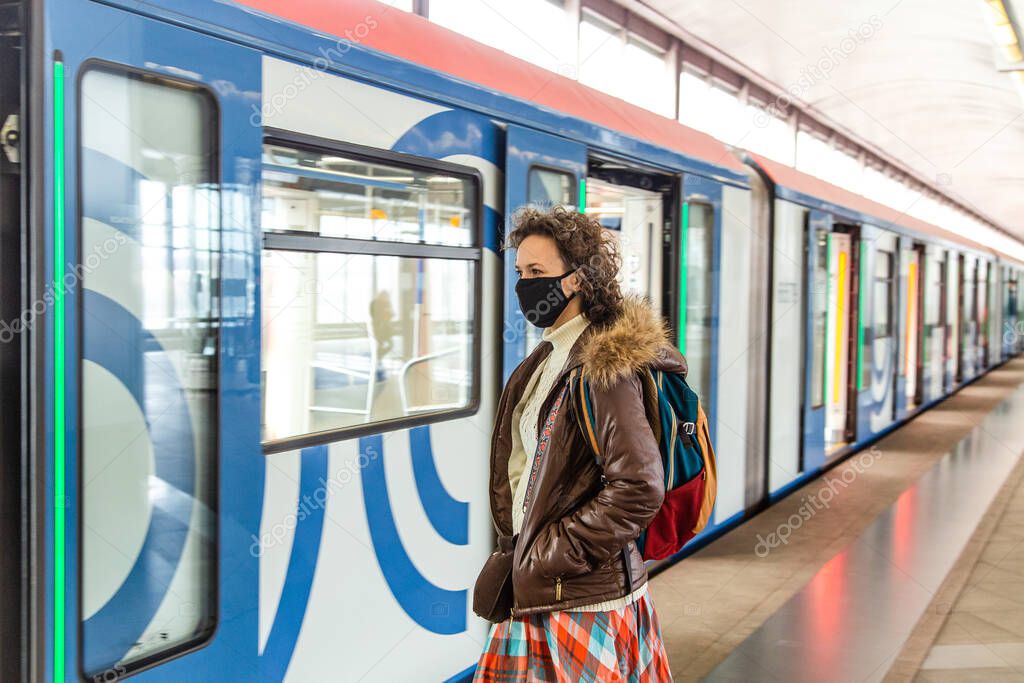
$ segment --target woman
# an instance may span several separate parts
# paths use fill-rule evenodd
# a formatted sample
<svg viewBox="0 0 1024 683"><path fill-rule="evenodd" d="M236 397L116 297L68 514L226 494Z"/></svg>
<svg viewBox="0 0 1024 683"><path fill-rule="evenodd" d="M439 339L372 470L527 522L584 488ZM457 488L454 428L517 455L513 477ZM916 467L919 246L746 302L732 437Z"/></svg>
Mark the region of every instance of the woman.
<svg viewBox="0 0 1024 683"><path fill-rule="evenodd" d="M512 616L493 625L476 671L476 681L671 681L671 676L647 582L646 568L634 541L659 509L664 495L663 471L658 445L646 417L637 371L648 365L670 372L686 372L685 360L669 342L665 324L642 298L622 295L616 278L620 263L615 237L590 216L559 208L546 212L529 209L518 214L507 242L516 249L517 293L525 319L544 329L543 340L512 373L500 399L491 448L490 505L500 544L511 558ZM602 463L598 464L566 400L568 373L578 366L588 378Z"/></svg>

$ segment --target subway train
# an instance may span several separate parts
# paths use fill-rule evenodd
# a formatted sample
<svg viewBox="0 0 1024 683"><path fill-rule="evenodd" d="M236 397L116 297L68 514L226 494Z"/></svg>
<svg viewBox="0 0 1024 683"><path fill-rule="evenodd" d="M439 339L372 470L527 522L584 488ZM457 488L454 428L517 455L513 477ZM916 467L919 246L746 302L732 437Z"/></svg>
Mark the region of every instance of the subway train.
<svg viewBox="0 0 1024 683"><path fill-rule="evenodd" d="M501 248L504 228L515 208L529 204L578 206L620 237L623 288L646 294L668 321L707 411L718 458L719 492L712 522L670 565L1022 350L1021 264L970 239L716 139L374 1L32 0L2 7L0 206L2 525L9 544L1 559L4 680L441 681L470 678L488 629L471 611L471 586L494 541L487 495L490 431L503 380L540 338L515 305L514 254Z"/></svg>

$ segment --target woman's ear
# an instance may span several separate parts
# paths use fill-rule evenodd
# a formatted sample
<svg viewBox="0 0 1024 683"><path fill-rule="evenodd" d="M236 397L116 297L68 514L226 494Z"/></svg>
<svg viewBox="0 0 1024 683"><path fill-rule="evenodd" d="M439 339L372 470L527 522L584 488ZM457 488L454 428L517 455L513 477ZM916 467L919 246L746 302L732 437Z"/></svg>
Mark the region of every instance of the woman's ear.
<svg viewBox="0 0 1024 683"><path fill-rule="evenodd" d="M564 290L567 295L580 291L580 279L581 275L579 267L569 275L564 278L563 282L565 286Z"/></svg>

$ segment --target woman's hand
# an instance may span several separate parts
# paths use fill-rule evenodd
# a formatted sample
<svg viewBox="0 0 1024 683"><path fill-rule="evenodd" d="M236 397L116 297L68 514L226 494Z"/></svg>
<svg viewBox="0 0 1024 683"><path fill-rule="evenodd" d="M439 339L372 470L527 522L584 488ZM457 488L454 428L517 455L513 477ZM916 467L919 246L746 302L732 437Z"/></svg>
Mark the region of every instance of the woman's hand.
<svg viewBox="0 0 1024 683"><path fill-rule="evenodd" d="M596 495L573 512L550 524L538 534L530 551L531 559L539 571L548 578L567 577L586 573L606 562L640 534L660 508L664 495L664 474L659 447L647 420L644 408L640 380L636 375L631 375L606 388L590 386L590 395L596 427L595 434L601 455L606 484Z"/></svg>

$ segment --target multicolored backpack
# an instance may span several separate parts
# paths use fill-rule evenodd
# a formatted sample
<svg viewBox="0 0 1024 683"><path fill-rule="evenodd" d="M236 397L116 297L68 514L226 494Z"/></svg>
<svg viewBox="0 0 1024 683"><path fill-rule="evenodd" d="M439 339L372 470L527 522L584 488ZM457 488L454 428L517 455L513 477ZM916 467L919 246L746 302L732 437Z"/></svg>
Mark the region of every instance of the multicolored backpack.
<svg viewBox="0 0 1024 683"><path fill-rule="evenodd" d="M646 368L640 372L646 415L659 445L665 475L665 497L660 509L636 542L644 560L660 560L679 552L688 541L705 528L710 518L717 491L716 462L708 427L708 421L697 395L686 383L684 375ZM575 368L570 375L569 383L573 409L583 434L593 450L599 465L603 463L595 435L595 425L589 384L581 368Z"/></svg>

